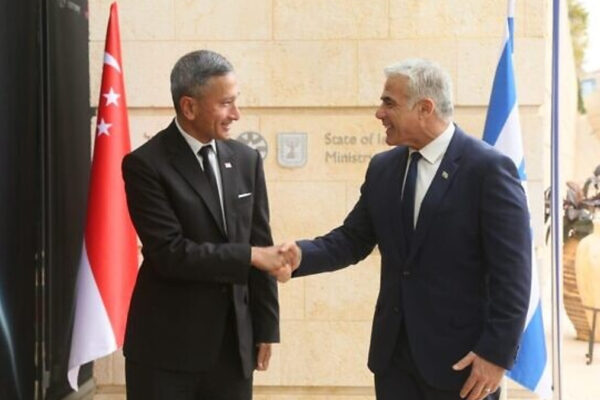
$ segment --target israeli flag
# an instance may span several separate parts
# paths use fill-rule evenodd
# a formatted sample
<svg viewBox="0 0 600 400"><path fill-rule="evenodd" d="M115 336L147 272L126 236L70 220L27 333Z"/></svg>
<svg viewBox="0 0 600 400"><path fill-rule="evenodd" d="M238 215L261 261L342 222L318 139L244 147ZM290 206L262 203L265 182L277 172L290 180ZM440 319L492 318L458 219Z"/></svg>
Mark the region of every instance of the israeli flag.
<svg viewBox="0 0 600 400"><path fill-rule="evenodd" d="M485 124L483 140L490 144L511 158L516 165L526 194L527 188L524 158L518 108L513 61L513 54L514 10L515 0L508 0L508 15L502 50L495 74L488 111ZM506 374L510 378L545 399L552 397L551 379L551 363L547 356L541 306L540 293L537 267L532 242L532 274L530 299L526 322L516 361L512 369Z"/></svg>

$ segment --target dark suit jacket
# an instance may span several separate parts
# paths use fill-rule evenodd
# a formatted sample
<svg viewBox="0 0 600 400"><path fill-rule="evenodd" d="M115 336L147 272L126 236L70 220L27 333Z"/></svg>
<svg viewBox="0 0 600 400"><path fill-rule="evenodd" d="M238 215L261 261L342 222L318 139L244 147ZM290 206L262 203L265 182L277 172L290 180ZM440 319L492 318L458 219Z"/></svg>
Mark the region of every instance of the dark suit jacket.
<svg viewBox="0 0 600 400"><path fill-rule="evenodd" d="M261 157L257 152L236 141L217 141L217 152L222 182L227 231L223 227L219 206L194 154L173 122L168 127L136 150L125 157L122 167L130 214L142 243L144 260L139 271L130 306L125 337L124 350L126 358L161 368L184 371L200 371L209 369L216 362L229 310L234 307L242 366L245 376L251 375L255 362L255 344L261 342L275 342L279 341L277 286L271 277L250 266L250 245L264 246L272 244L266 188Z"/></svg>
<svg viewBox="0 0 600 400"><path fill-rule="evenodd" d="M527 312L530 287L531 238L526 199L513 162L482 141L467 136L458 126L422 204L411 248L405 248L400 211L401 186L408 155L407 147L398 147L375 156L370 163L359 200L342 225L326 235L311 241L299 241L303 253L301 265L293 276L299 276L335 270L364 259L377 244L382 257L380 290L375 308L369 357L369 368L376 374L383 373L388 366L401 328L406 330L411 352L421 376L433 387L451 390L459 389L470 371L453 372L452 365L472 350L487 360L509 369L514 360Z"/></svg>

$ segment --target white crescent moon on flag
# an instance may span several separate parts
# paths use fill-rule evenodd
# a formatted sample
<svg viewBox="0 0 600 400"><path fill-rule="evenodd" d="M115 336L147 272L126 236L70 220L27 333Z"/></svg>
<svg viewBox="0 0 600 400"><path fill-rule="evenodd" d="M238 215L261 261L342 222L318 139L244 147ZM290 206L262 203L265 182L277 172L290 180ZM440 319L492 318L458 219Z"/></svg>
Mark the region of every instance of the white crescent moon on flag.
<svg viewBox="0 0 600 400"><path fill-rule="evenodd" d="M107 52L105 52L104 55L104 64L106 64L115 68L120 74L121 72L120 66L117 60L112 55Z"/></svg>

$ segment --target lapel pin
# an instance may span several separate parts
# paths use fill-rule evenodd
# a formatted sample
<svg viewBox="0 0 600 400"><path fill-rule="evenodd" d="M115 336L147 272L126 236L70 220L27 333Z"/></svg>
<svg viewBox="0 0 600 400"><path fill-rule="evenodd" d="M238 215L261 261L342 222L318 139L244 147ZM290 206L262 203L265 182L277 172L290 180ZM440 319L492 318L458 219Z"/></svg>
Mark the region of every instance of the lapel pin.
<svg viewBox="0 0 600 400"><path fill-rule="evenodd" d="M225 168L232 168L232 164L228 162L225 162Z"/></svg>
<svg viewBox="0 0 600 400"><path fill-rule="evenodd" d="M442 171L442 175L441 173L443 179L448 179L448 173L446 171Z"/></svg>

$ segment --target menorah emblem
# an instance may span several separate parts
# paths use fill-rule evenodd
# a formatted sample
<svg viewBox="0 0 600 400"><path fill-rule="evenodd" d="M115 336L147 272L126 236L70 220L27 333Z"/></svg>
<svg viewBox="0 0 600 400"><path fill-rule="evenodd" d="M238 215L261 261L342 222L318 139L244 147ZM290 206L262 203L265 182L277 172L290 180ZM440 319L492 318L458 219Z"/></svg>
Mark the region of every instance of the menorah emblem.
<svg viewBox="0 0 600 400"><path fill-rule="evenodd" d="M289 132L285 132L283 133L278 133L278 161L281 166L290 168L301 167L307 162L307 133Z"/></svg>

